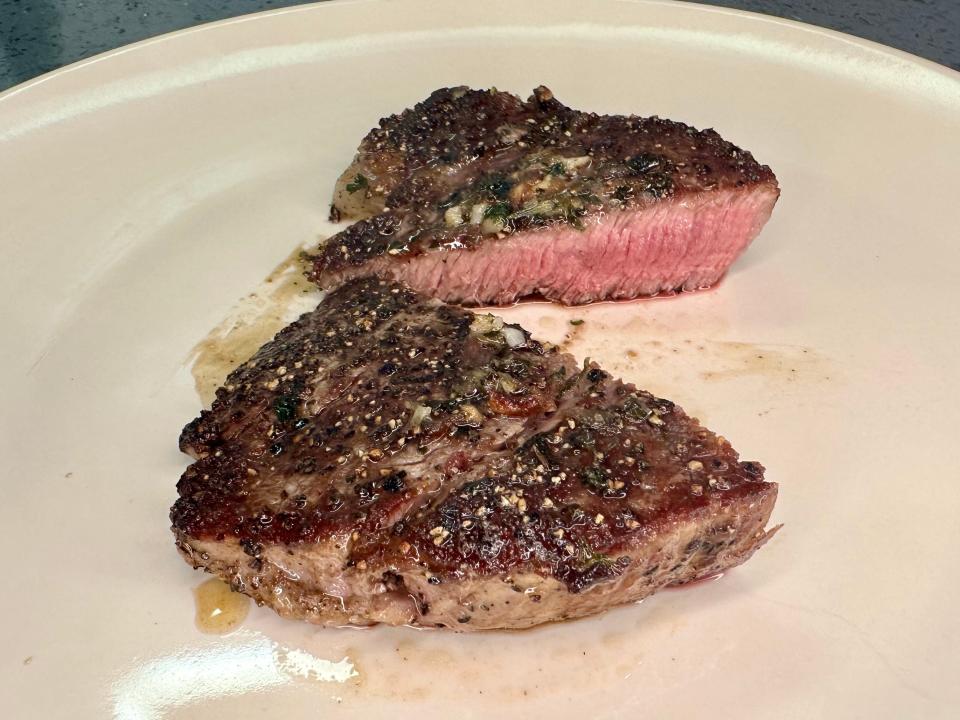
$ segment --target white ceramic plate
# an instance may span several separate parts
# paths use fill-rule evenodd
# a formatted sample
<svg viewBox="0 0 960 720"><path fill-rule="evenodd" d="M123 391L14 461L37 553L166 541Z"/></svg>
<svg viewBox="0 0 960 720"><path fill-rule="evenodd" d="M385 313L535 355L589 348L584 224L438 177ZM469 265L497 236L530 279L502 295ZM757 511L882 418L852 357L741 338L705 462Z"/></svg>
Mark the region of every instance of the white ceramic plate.
<svg viewBox="0 0 960 720"><path fill-rule="evenodd" d="M0 364L4 575L0 715L6 718L327 717L401 717L432 713L470 717L953 717L958 703L960 495L956 429L960 423L957 163L960 158L960 81L951 71L863 41L779 20L683 4L631 2L379 2L372 0L303 7L207 26L125 48L40 78L0 96ZM509 311L546 337L569 335L571 317L584 318L567 344L696 413L782 485L775 518L785 529L749 563L713 584L667 593L594 619L522 633L469 636L390 629L330 631L282 620L255 608L239 630L225 636L203 635L195 627L192 589L203 580L175 554L166 516L185 458L175 449L178 430L200 408L186 361L191 347L295 247L322 234L333 181L375 119L410 105L438 86L462 83L527 93L541 82L574 107L665 116L716 129L776 169L784 191L771 223L718 290L671 300L566 310L536 304Z"/></svg>

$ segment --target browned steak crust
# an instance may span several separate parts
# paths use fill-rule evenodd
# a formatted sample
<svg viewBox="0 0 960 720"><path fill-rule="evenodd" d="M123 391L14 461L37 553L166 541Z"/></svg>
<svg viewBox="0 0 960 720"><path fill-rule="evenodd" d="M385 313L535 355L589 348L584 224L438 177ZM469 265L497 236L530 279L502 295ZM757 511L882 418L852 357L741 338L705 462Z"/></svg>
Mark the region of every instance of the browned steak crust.
<svg viewBox="0 0 960 720"><path fill-rule="evenodd" d="M574 110L557 101L549 90L540 86L527 102L505 91L442 88L411 109L386 118L362 140L355 162L341 175L334 197L333 214L339 218L362 219L330 240L314 257L313 280L331 288L353 269L378 259L399 264L430 251L471 249L525 231L562 226L583 227L620 212L640 210L666 200L764 187L773 203L779 191L772 170L714 132L655 117L607 116Z"/></svg>
<svg viewBox="0 0 960 720"><path fill-rule="evenodd" d="M228 378L212 407L184 429L180 446L197 459L182 476L171 516L178 544L188 561L217 573L283 614L326 624L388 622L465 628L518 627L591 613L742 562L770 535L763 530L777 494L758 463L740 462L732 447L670 403L618 381L593 363L580 367L571 357L535 341L519 327L418 296L401 286L369 278L350 282L282 332Z"/></svg>

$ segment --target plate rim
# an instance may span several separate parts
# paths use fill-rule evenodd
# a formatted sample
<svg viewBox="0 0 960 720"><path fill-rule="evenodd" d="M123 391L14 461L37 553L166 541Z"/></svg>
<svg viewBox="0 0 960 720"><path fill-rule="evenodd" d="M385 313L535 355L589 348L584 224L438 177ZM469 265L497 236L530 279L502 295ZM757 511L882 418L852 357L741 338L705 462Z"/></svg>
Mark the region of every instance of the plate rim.
<svg viewBox="0 0 960 720"><path fill-rule="evenodd" d="M0 103L8 103L14 98L44 84L62 79L86 68L134 52L138 52L192 35L216 30L223 27L262 20L271 17L297 13L325 11L327 7L379 3L387 0L319 0L298 5L257 11L227 18L205 22L135 41L67 64L24 81L0 92ZM858 49L886 55L894 59L912 63L926 70L935 72L957 83L960 90L960 71L904 50L858 36L805 22L752 11L707 4L685 0L681 3L674 0L591 0L594 4L621 3L721 15L815 35L827 40L853 46ZM414 3L418 0L390 0L395 3L404 2Z"/></svg>
<svg viewBox="0 0 960 720"><path fill-rule="evenodd" d="M135 79L137 75L144 71L141 65L145 60L149 61L160 53L164 53L169 48L178 48L177 44L172 46L164 42L173 39L178 39L180 35L193 37L193 33L209 30L219 26L232 26L255 19L260 19L260 15L267 16L271 16L275 14L282 15L291 15L291 9L300 12L306 9L315 9L316 4L310 5L296 6L296 9L284 8L230 18L185 29L168 33L163 36L158 36L155 38L150 38L143 41L102 53L100 56L96 56L74 63L82 68L104 59L112 59L129 51L133 48L142 45L147 46L158 45L157 50L152 50L133 56L140 59L134 60L126 65L120 65L119 62L115 64L125 70L124 75L125 78L131 77ZM883 59L886 55L876 55L871 52L861 52L859 47L870 42L854 38L856 40L855 47L850 50L849 56L844 53L839 49L844 46L834 44L832 40L825 40L820 46L824 51L828 58L833 51L829 48L837 47L836 54L839 62L844 62L844 58L849 57L850 64L854 65L860 61L860 58L865 58L864 62L875 63L879 72L885 72L892 76L896 68L902 68L906 66L899 63L890 71L883 63ZM95 75L85 74L86 71L78 73L60 84L55 83L49 86L55 90L61 88L78 93L89 94L96 93L98 88L102 83L102 79L97 73L100 71L94 71ZM15 120L21 112L31 112L32 108L32 104L35 100L36 96L31 88L44 87L49 87L38 82L43 76L40 77L26 83L31 91L19 97L19 101L13 101L6 105L0 107L0 109L9 109L11 115ZM782 21L782 19L772 18L761 15L760 16L765 22L754 26L756 34L761 34L765 32L779 32L775 29L782 25L787 25L796 24L789 21ZM888 647L902 647L897 643L891 643L890 636L877 633L872 630L863 630L853 626L854 630L858 630L868 641L873 640L880 643L882 647L887 647L881 643L889 643ZM786 697L784 715L792 715L801 716L804 707L788 696ZM100 700L104 699L103 689L114 686L99 682L93 688L93 695L85 694L79 699L85 704L91 698L95 698ZM661 6L667 5L674 9L679 8L681 11L686 9L674 3L665 3L659 0L646 0L639 2L636 0L619 0L622 2L629 2L636 5ZM754 13L748 13L737 11L727 12L729 9L720 9L709 6L696 6L700 8L706 7L711 12L711 16L724 15L757 15ZM363 5L372 6L374 2L378 2L381 0L343 0L337 4L342 6L347 5L361 6L360 10L362 13ZM798 37L802 40L805 37L814 37L812 36L801 36L795 35L792 31L789 34L784 32L784 39L782 47L786 49L792 49L797 47L790 38ZM124 673L121 677L127 677L129 665L117 665L110 668L111 672ZM73 71L68 66L64 66L47 74L53 76L61 76ZM184 44L184 46L196 51L203 40L194 39ZM807 504L798 497L794 497L790 504L802 510ZM919 671L917 666L909 664L904 672L911 676ZM153 656L156 652L156 647L148 645L143 645L147 652L148 657ZM853 636L848 634L840 635L838 642L846 642ZM172 68L172 72L177 72L177 68L182 66L182 61L175 61ZM167 494L172 493L172 489L169 484L169 479L162 481L166 484ZM256 42L256 37L262 32L259 28L253 31L253 42ZM891 49L880 46L887 55L898 52ZM170 561L171 566L179 562L174 554L170 556ZM742 23L731 23L731 31L736 33L736 25L743 27ZM956 81L959 77L951 77L951 82L949 86L952 89L956 85ZM609 27L613 25L608 19L607 21L598 23L597 27L601 27L605 24ZM222 33L229 37L235 37L232 30ZM900 93L907 93L906 81L904 82ZM113 700L113 695L106 696L106 702L110 704ZM167 546L163 548L163 553L171 553L171 548ZM945 696L939 701L945 704L950 701ZM215 44L208 52L217 52L217 45ZM926 95L922 95L917 102L925 102ZM17 693L16 698L19 703L24 696ZM817 638L824 637L831 637L827 635L820 635L819 632L828 632L826 631L818 631ZM186 566L180 563L179 568L186 573ZM816 68L823 66L818 66L810 65L811 71L816 72ZM794 486L797 488L792 492L801 493L800 486ZM24 137L24 144L29 144L29 136ZM811 26L818 34L823 30L812 26ZM581 637L575 631L570 637ZM823 34L834 34L833 31L823 31ZM779 66L776 63L770 63L776 70ZM851 696L844 692L843 698L847 699ZM834 699L839 699L841 695L833 695ZM285 68L278 68L278 72L282 73ZM325 17L321 15L310 17L321 18ZM710 23L711 22L708 18L702 22ZM125 71L130 69L134 70L130 74ZM72 120L63 124L65 125L72 124ZM149 559L152 554L142 556ZM902 701L902 696L898 695L898 701ZM16 377L10 379L17 383ZM615 0L609 3L611 7L616 0ZM849 633L854 632L850 630L843 631ZM8 656L17 660L12 654ZM917 705L922 708L928 706L922 705ZM199 36L199 38L204 38L209 36ZM817 607L812 607L808 610L813 610ZM359 703L357 707L364 708ZM0 96L0 98L6 99L5 96ZM826 625L827 628L835 626ZM787 476L782 476L785 481ZM822 647L818 642L817 647ZM845 620L841 616L839 620ZM926 633L921 637L927 637ZM783 517L784 521L789 518ZM124 629L125 633L130 631ZM323 3L324 6L330 3ZM669 13L665 17L670 17ZM882 681L878 677L878 682ZM317 22L323 22L322 19ZM108 67L114 67L109 64ZM123 625L126 626L126 620ZM188 647L194 647L192 644ZM17 677L11 674L11 677ZM802 606L800 609L805 610ZM264 266L264 270L268 269Z"/></svg>

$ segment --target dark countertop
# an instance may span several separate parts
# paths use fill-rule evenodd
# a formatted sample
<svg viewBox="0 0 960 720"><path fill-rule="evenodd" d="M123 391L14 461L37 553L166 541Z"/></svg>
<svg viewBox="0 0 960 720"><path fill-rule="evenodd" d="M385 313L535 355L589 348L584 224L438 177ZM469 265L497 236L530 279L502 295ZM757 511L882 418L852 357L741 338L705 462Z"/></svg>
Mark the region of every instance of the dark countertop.
<svg viewBox="0 0 960 720"><path fill-rule="evenodd" d="M0 91L66 64L148 37L206 22L267 9L302 4L304 0L0 0ZM960 70L960 0L701 0L709 4L744 9L797 20L853 34L904 50Z"/></svg>

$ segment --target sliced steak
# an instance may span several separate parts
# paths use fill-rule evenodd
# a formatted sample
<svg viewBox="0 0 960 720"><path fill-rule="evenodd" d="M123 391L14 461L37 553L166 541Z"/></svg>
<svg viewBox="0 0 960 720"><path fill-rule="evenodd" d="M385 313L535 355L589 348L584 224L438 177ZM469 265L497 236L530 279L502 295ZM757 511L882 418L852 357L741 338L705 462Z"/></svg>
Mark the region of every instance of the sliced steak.
<svg viewBox="0 0 960 720"><path fill-rule="evenodd" d="M368 278L348 282L286 329L228 377L212 407L184 429L180 446L197 460L182 475L171 517L178 547L189 563L204 568L283 615L326 625L389 623L471 630L522 627L595 613L616 604L637 600L663 587L715 574L744 561L772 534L765 527L776 498L776 485L765 481L760 464L740 461L731 446L672 404L615 379L594 364L578 365L573 358L490 315L479 315L426 298L394 283Z"/></svg>
<svg viewBox="0 0 960 720"><path fill-rule="evenodd" d="M412 109L384 119L362 142L356 159L336 184L332 215L361 220L328 240L313 257L312 280L327 289L365 273L402 281L415 290L450 302L502 305L533 294L570 305L707 287L717 282L766 222L780 193L773 171L711 130L699 131L687 125L653 117L603 116L569 109L541 86L527 102L506 92L454 88L439 90Z"/></svg>

